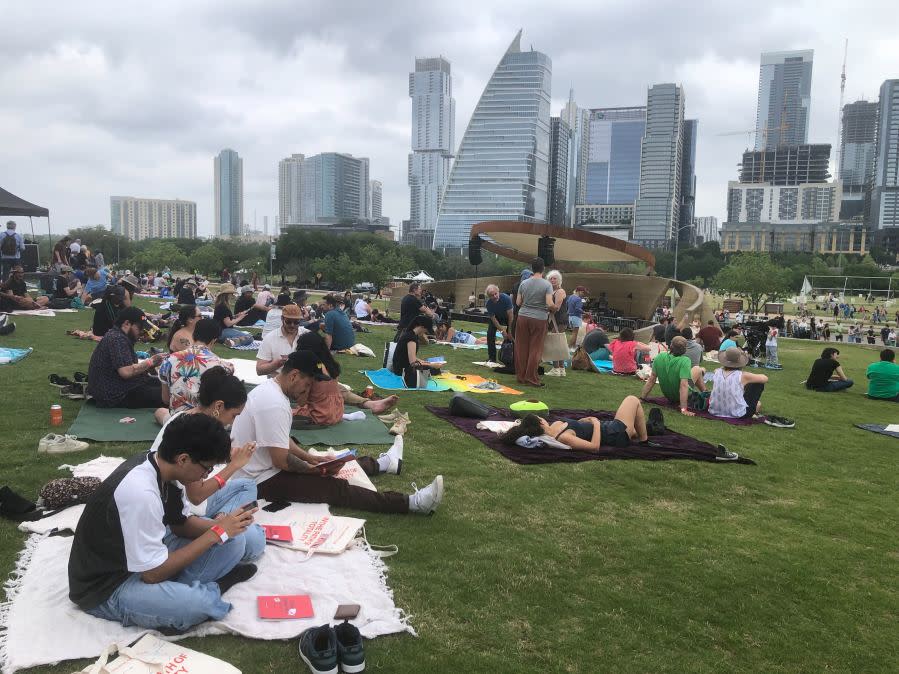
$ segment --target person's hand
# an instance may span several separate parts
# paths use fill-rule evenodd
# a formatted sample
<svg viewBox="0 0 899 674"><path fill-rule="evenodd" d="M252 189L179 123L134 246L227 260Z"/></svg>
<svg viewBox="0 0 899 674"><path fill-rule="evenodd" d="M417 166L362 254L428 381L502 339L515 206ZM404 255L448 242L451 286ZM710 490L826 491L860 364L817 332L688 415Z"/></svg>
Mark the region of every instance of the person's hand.
<svg viewBox="0 0 899 674"><path fill-rule="evenodd" d="M684 416L691 417L695 417L696 413L684 407L680 409L681 414Z"/></svg>
<svg viewBox="0 0 899 674"><path fill-rule="evenodd" d="M288 355L283 355L276 359L273 364L274 369L280 369L286 363L288 359Z"/></svg>
<svg viewBox="0 0 899 674"><path fill-rule="evenodd" d="M230 538L232 538L244 532L253 522L253 515L259 508L254 508L247 511L236 510L217 520L217 524L222 527Z"/></svg>
<svg viewBox="0 0 899 674"><path fill-rule="evenodd" d="M232 447L230 455L230 464L239 469L247 465L247 464L254 454L256 447L256 442L251 441L241 446Z"/></svg>
<svg viewBox="0 0 899 674"><path fill-rule="evenodd" d="M326 454L322 455L308 453L307 457L303 459L309 464L313 466L330 460L334 457Z"/></svg>
<svg viewBox="0 0 899 674"><path fill-rule="evenodd" d="M150 357L151 367L157 367L166 358L168 354L162 353L157 353Z"/></svg>

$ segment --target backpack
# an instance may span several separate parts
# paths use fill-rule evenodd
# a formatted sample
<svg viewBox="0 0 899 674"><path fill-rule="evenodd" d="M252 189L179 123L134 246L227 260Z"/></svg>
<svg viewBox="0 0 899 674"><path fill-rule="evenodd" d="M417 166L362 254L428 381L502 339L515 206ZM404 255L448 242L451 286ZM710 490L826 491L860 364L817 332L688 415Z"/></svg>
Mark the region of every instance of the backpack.
<svg viewBox="0 0 899 674"><path fill-rule="evenodd" d="M17 239L16 235L7 231L4 235L2 242L0 245L0 254L7 257L17 257L18 251Z"/></svg>
<svg viewBox="0 0 899 674"><path fill-rule="evenodd" d="M463 393L455 393L451 399L448 408L450 415L473 418L486 419L492 411L492 408L479 401L473 399Z"/></svg>
<svg viewBox="0 0 899 674"><path fill-rule="evenodd" d="M499 353L499 361L507 367L514 369L514 343L510 340L507 339L502 342Z"/></svg>
<svg viewBox="0 0 899 674"><path fill-rule="evenodd" d="M691 389L688 394L688 409L692 411L704 412L708 411L709 403L711 392L709 391L700 391Z"/></svg>

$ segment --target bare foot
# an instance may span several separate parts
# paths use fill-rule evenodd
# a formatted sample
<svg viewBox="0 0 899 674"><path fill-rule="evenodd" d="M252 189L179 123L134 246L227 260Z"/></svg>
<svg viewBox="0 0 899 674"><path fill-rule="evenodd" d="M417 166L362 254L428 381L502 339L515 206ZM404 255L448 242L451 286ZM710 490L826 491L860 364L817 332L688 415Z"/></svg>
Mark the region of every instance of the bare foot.
<svg viewBox="0 0 899 674"><path fill-rule="evenodd" d="M380 400L373 400L367 401L362 405L376 414L379 414L387 411L396 405L398 398L395 394Z"/></svg>

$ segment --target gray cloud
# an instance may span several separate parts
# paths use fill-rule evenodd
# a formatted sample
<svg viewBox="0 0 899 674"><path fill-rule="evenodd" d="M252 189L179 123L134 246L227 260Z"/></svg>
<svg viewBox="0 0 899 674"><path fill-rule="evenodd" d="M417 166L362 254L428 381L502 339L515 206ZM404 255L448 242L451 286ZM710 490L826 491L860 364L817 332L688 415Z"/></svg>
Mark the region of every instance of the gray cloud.
<svg viewBox="0 0 899 674"><path fill-rule="evenodd" d="M51 208L56 228L107 222L110 193L196 199L201 233L212 231L212 156L229 146L244 156L247 217L269 215L272 222L277 211L277 160L293 152L343 151L371 158L372 177L384 181L384 211L395 223L409 216L406 177L410 115L406 78L416 56L445 55L452 63L457 104L457 142L495 64L519 27L524 27L523 47L533 46L553 58L554 115L573 88L580 106L644 105L647 85L672 80L684 84L688 117L700 119L697 214L723 216L727 180L732 179L747 137L716 135L754 127L759 51L809 47L816 50L810 141L836 141L842 37L851 39L847 102L865 94L873 100L883 79L899 76L899 39L892 27L896 13L883 2L759 2L749 8L728 3L689 4L654 1L608 4L592 2L521 3L305 2L160 2L138 9L124 3L22 3L0 0L0 11L13 30L0 43L0 87L11 92L0 109L0 185Z"/></svg>

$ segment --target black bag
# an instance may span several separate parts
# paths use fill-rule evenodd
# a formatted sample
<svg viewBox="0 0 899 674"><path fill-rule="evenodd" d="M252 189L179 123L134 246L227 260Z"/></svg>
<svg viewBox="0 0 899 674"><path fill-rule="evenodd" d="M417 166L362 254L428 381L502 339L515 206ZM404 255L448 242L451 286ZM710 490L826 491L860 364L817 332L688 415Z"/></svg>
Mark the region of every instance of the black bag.
<svg viewBox="0 0 899 674"><path fill-rule="evenodd" d="M502 342L499 353L499 359L500 363L510 368L514 368L514 341L507 339Z"/></svg>
<svg viewBox="0 0 899 674"><path fill-rule="evenodd" d="M18 243L16 235L5 231L2 242L0 245L0 253L5 256L10 257L15 257L18 252Z"/></svg>
<svg viewBox="0 0 899 674"><path fill-rule="evenodd" d="M493 410L492 408L470 397L463 393L455 393L451 399L448 408L451 415L472 418L486 419Z"/></svg>

